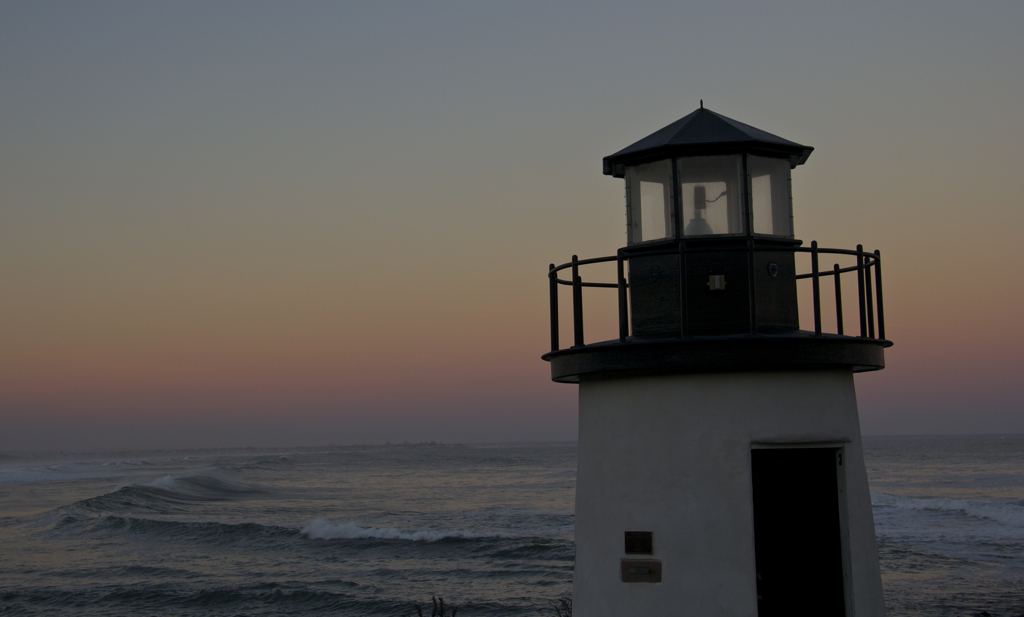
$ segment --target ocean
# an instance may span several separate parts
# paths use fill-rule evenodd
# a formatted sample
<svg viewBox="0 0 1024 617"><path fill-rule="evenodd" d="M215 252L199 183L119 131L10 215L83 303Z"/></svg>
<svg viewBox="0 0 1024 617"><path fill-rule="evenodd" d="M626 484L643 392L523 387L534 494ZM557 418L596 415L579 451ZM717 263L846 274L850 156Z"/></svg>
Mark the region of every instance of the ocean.
<svg viewBox="0 0 1024 617"><path fill-rule="evenodd" d="M972 437L915 437L865 438L864 443L887 609L890 616L973 616L984 615L1021 617L1024 613L1024 435Z"/></svg>
<svg viewBox="0 0 1024 617"><path fill-rule="evenodd" d="M573 566L573 513L576 454L574 443L467 446L422 444L352 447L141 452L0 458L0 612L4 615L376 615L392 617L415 614L415 604L429 606L431 596L441 596L462 615L555 615L555 601L571 594ZM866 438L865 447L889 616L1024 615L1024 436Z"/></svg>

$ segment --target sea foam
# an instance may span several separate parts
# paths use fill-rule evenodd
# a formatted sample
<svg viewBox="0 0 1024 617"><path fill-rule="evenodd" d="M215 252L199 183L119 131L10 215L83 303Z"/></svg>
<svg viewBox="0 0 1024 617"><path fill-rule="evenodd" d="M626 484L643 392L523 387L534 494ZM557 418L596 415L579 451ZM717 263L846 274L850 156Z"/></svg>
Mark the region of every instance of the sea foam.
<svg viewBox="0 0 1024 617"><path fill-rule="evenodd" d="M994 500L904 497L880 493L871 493L872 504L876 507L888 507L906 510L921 511L944 512L991 520L1006 526L1024 528L1024 500Z"/></svg>

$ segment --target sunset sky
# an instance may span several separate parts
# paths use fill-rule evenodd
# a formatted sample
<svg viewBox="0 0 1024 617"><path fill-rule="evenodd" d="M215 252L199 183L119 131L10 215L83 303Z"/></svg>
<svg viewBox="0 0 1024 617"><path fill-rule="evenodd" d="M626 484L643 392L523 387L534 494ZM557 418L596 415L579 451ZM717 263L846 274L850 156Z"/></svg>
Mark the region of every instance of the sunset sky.
<svg viewBox="0 0 1024 617"><path fill-rule="evenodd" d="M7 2L0 10L0 450L301 445L426 441L467 442L576 439L576 386L552 384L542 354L548 349L547 263L612 254L625 243L623 181L601 175L601 158L704 105L717 112L816 149L806 164L793 172L795 235L831 247L880 249L884 261L888 368L856 377L865 434L1024 433L1024 156L1024 2L638 2L536 3L514 2ZM614 299L597 291L586 299L596 306Z"/></svg>

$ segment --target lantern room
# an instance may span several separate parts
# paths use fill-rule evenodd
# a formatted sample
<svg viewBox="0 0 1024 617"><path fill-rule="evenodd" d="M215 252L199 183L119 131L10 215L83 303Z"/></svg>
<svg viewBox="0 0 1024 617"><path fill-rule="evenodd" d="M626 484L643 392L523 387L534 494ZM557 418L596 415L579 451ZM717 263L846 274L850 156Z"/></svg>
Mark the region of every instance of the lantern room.
<svg viewBox="0 0 1024 617"><path fill-rule="evenodd" d="M626 180L627 239L629 245L668 239L740 236L793 237L792 206L790 170L805 162L813 149L784 139L705 109L699 109L649 136L604 159L604 173Z"/></svg>

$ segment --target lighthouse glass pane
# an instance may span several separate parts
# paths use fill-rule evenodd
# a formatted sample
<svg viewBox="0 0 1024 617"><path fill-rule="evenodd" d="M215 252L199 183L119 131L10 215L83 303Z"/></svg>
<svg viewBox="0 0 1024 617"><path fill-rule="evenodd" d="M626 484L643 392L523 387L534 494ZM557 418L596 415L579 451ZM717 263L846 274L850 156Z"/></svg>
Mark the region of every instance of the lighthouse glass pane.
<svg viewBox="0 0 1024 617"><path fill-rule="evenodd" d="M701 236L745 233L745 217L743 211L741 172L741 157L737 155L706 157L689 157L677 159L682 200L683 232L684 236Z"/></svg>
<svg viewBox="0 0 1024 617"><path fill-rule="evenodd" d="M629 243L664 239L672 235L671 160L664 160L642 165L627 167L626 171L629 224Z"/></svg>
<svg viewBox="0 0 1024 617"><path fill-rule="evenodd" d="M750 156L748 160L748 171L751 181L751 198L754 233L789 237L793 236L790 189L790 165L788 159L778 159Z"/></svg>

